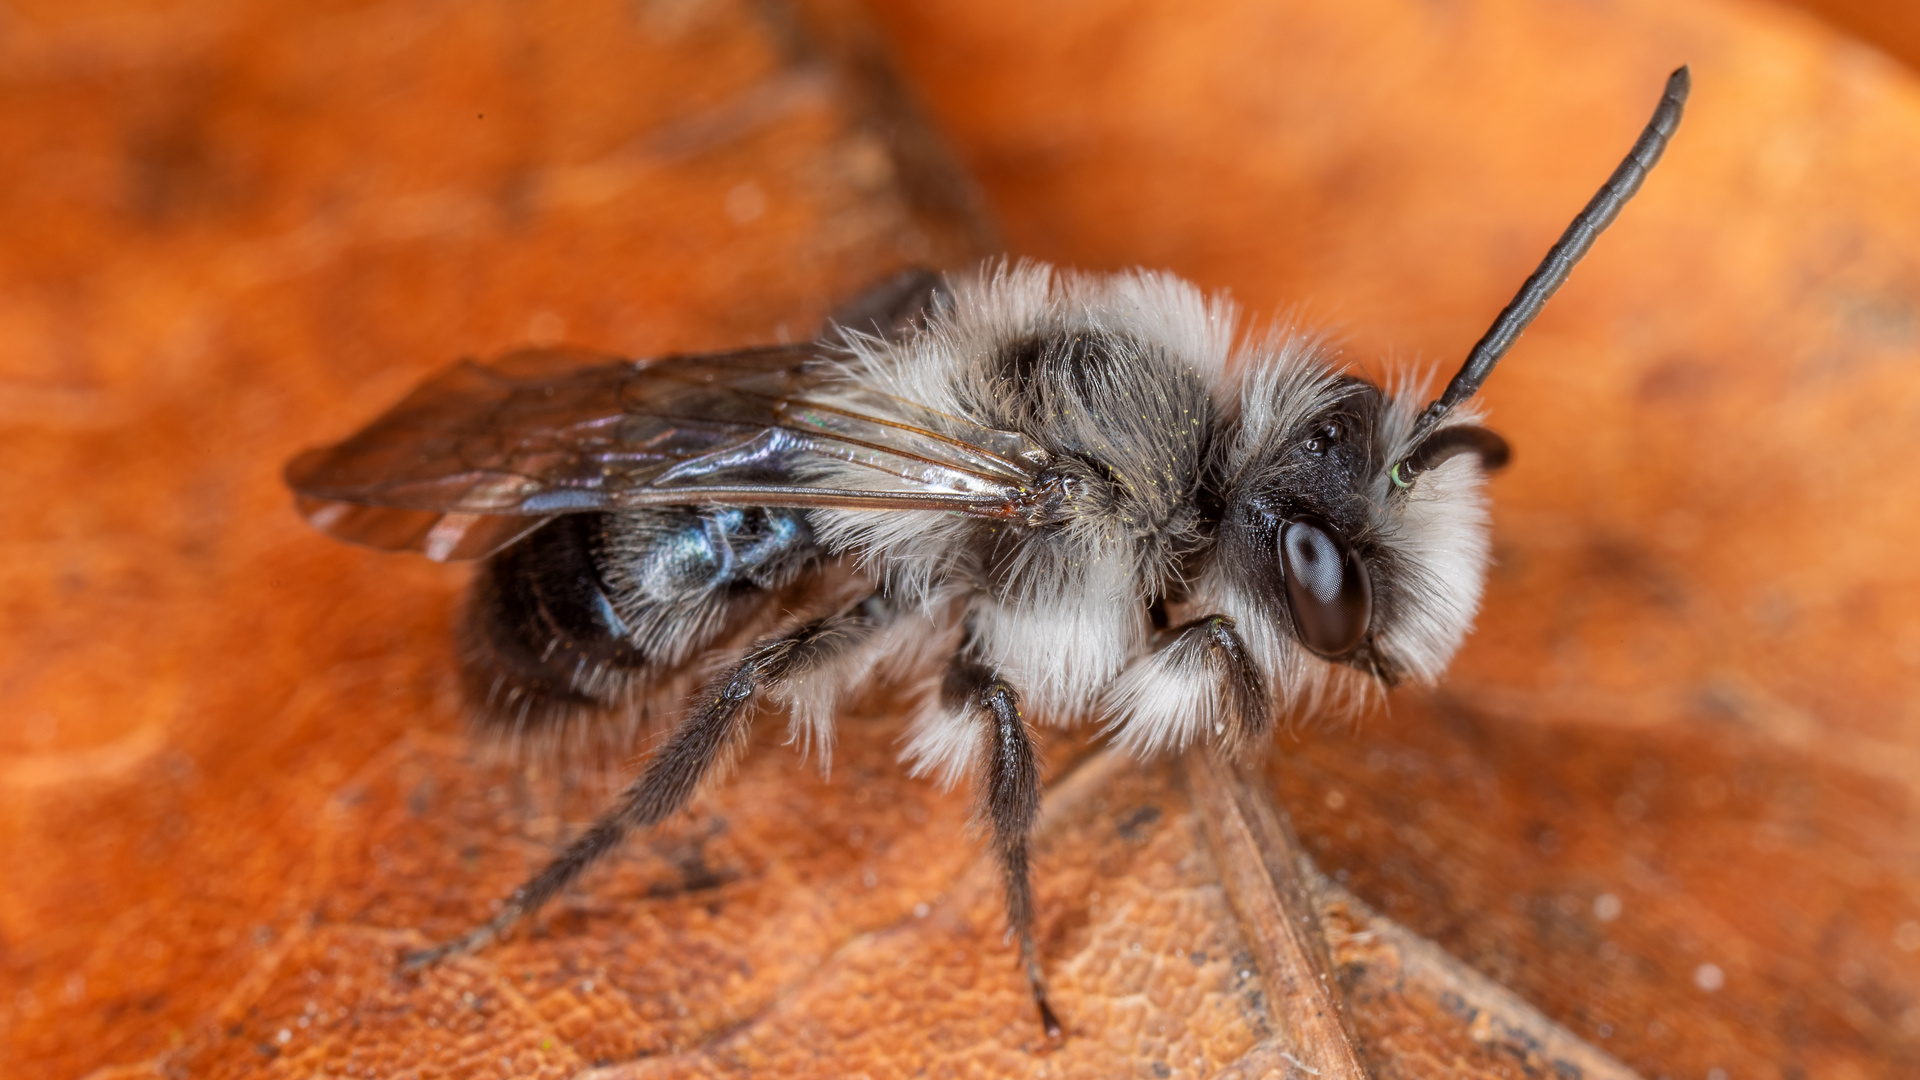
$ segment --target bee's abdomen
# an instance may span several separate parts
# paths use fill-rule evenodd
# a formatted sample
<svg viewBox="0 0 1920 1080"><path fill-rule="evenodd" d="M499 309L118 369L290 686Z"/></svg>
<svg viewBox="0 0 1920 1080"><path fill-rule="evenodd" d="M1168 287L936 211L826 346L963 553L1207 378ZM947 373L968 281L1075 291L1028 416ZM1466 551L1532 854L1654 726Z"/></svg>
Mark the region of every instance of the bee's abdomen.
<svg viewBox="0 0 1920 1080"><path fill-rule="evenodd" d="M803 515L795 511L730 508L664 508L618 513L578 513L557 518L488 562L475 580L460 641L464 687L470 712L483 730L516 738L543 733L626 704L634 690L682 665L703 648L767 607L767 599L813 564L819 550Z"/></svg>
<svg viewBox="0 0 1920 1080"><path fill-rule="evenodd" d="M633 676L647 666L649 657L630 644L610 601L597 553L602 546L606 515L587 513L561 516L486 563L476 579L460 640L465 688L470 709L482 727L501 727L515 734L557 722L581 710L603 709L616 703Z"/></svg>

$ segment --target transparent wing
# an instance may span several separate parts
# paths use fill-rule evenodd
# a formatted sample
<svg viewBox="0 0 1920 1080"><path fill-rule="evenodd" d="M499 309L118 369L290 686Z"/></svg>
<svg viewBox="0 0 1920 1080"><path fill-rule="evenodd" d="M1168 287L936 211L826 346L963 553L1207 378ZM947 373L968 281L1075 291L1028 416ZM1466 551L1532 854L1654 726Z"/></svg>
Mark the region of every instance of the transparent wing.
<svg viewBox="0 0 1920 1080"><path fill-rule="evenodd" d="M425 383L362 431L336 446L304 452L287 465L286 477L307 520L335 537L390 550L418 550L440 559L478 558L498 550L555 515L574 511L677 504L940 509L1002 519L1028 512L1037 493L1038 448L1018 434L990 429L849 384L816 363L811 344L634 361L563 350L526 350L487 364L464 361Z"/></svg>

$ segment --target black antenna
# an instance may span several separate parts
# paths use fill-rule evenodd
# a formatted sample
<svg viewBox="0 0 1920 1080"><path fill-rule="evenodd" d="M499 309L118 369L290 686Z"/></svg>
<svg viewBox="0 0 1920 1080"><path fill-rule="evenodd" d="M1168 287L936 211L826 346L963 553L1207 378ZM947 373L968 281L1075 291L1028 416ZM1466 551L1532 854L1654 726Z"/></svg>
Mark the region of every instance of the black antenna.
<svg viewBox="0 0 1920 1080"><path fill-rule="evenodd" d="M1638 191L1649 171L1659 160L1678 125L1690 90L1690 71L1684 65L1671 74L1652 119L1621 164L1571 224L1475 347L1439 398L1432 402L1418 419L1410 445L1417 448L1428 433L1454 406L1471 397L1565 280L1599 235L1611 224L1627 201ZM1411 478L1406 460L1395 466L1395 480L1403 484Z"/></svg>

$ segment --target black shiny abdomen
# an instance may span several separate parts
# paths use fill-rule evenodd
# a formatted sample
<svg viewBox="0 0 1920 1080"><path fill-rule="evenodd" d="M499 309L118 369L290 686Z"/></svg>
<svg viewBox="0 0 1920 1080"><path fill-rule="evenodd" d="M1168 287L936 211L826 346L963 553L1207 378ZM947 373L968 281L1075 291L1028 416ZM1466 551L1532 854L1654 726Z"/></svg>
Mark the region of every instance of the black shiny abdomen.
<svg viewBox="0 0 1920 1080"><path fill-rule="evenodd" d="M803 516L797 511L721 508L706 510L670 508L621 514L583 513L560 516L484 564L475 580L460 638L464 688L470 711L481 727L518 738L624 704L632 688L726 631L766 591L784 586L813 559L817 548Z"/></svg>
<svg viewBox="0 0 1920 1080"><path fill-rule="evenodd" d="M515 728L549 722L555 712L613 705L625 683L623 678L644 667L648 658L615 633L602 611L609 603L595 553L604 543L607 514L584 513L560 516L488 562L476 577L461 641L465 688L474 713L485 724L500 723Z"/></svg>

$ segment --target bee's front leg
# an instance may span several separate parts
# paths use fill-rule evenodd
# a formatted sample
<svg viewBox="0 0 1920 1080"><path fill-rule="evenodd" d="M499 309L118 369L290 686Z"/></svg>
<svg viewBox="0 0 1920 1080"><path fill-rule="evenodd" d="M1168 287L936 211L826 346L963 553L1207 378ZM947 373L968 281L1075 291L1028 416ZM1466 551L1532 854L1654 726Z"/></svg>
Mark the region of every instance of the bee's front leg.
<svg viewBox="0 0 1920 1080"><path fill-rule="evenodd" d="M1153 651L1138 658L1104 692L1103 710L1108 717L1106 729L1122 749L1141 757L1181 750L1194 741L1209 741L1235 757L1259 753L1271 731L1273 711L1265 677L1229 616L1213 613L1159 633L1160 642Z"/></svg>

